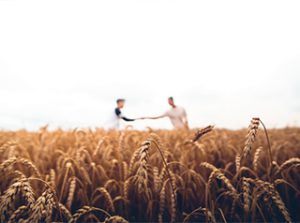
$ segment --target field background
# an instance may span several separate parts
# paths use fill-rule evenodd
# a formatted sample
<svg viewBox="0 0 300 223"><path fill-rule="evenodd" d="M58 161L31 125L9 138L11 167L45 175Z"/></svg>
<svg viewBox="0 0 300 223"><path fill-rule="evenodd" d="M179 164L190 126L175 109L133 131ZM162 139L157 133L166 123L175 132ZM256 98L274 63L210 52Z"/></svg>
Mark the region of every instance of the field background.
<svg viewBox="0 0 300 223"><path fill-rule="evenodd" d="M209 127L203 130L177 131L157 130L137 131L133 130L113 131L83 129L48 131L46 127L36 132L20 131L0 132L0 171L1 175L0 188L1 202L0 206L1 222L18 222L50 221L91 222L99 221L114 222L158 222L193 222L197 221L218 222L239 222L248 221L271 222L300 221L300 128L268 129L271 146L272 160L271 166L266 135L259 122L254 119L248 129L237 130L213 129Z"/></svg>

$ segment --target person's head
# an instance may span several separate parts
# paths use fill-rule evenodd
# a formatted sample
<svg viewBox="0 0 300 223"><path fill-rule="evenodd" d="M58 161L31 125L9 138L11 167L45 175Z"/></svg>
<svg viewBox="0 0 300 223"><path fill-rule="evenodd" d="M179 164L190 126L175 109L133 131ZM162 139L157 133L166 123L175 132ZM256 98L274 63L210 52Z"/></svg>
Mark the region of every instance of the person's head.
<svg viewBox="0 0 300 223"><path fill-rule="evenodd" d="M169 97L168 100L169 105L173 107L175 107L175 105L173 97Z"/></svg>
<svg viewBox="0 0 300 223"><path fill-rule="evenodd" d="M125 103L125 99L119 98L121 99L117 99L116 101L118 109L119 108L123 108Z"/></svg>

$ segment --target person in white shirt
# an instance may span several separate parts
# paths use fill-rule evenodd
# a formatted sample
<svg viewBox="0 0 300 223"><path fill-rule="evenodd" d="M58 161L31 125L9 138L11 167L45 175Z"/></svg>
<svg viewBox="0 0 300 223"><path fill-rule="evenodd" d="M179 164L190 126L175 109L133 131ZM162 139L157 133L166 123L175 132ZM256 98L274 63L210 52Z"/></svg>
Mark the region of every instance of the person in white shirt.
<svg viewBox="0 0 300 223"><path fill-rule="evenodd" d="M163 114L159 116L149 117L144 117L141 119L158 119L166 117L168 117L170 120L175 129L189 129L188 123L187 114L184 108L176 105L174 101L173 97L169 97L168 100L168 102L171 107L171 109L170 109Z"/></svg>
<svg viewBox="0 0 300 223"><path fill-rule="evenodd" d="M121 110L124 106L125 104L125 99L118 99L116 100L117 106L114 110L108 127L111 129L119 129L120 127L120 121L121 119L127 122L131 122L136 120L138 119L133 119L125 117L122 113Z"/></svg>

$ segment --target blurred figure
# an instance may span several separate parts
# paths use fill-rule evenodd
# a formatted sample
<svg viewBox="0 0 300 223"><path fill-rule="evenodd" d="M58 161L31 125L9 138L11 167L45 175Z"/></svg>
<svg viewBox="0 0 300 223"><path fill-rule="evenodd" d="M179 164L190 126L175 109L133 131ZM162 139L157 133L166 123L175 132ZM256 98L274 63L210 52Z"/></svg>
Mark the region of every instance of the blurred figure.
<svg viewBox="0 0 300 223"><path fill-rule="evenodd" d="M168 98L168 103L171 107L170 109L163 114L159 116L149 117L144 117L141 119L158 119L166 117L168 117L170 120L175 129L189 129L187 116L186 112L184 108L176 105L172 96Z"/></svg>
<svg viewBox="0 0 300 223"><path fill-rule="evenodd" d="M110 126L108 127L115 129L119 129L120 127L120 121L121 119L127 122L131 122L137 120L135 119L128 118L123 115L122 114L121 109L124 107L125 103L125 99L118 99L116 100L117 106L114 110L111 121L110 122Z"/></svg>

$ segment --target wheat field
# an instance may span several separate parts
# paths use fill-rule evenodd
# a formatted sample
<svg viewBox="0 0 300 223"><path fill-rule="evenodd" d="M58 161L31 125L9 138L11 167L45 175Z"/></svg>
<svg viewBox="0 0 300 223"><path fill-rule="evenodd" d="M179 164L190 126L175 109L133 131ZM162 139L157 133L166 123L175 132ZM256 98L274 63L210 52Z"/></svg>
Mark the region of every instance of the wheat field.
<svg viewBox="0 0 300 223"><path fill-rule="evenodd" d="M186 131L178 131L157 130L137 131L129 129L118 131L79 129L71 131L56 130L51 132L45 127L36 132L20 131L14 132L0 131L0 199L1 222L296 222L300 222L300 128L266 129L260 119L253 118L248 129L231 131L210 126L203 129Z"/></svg>

